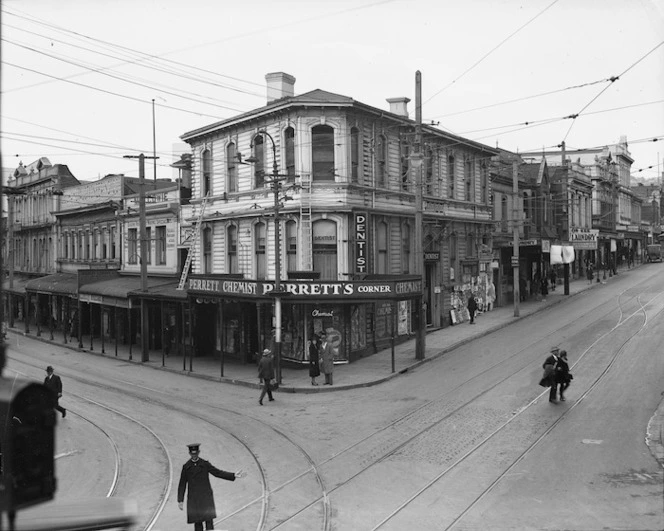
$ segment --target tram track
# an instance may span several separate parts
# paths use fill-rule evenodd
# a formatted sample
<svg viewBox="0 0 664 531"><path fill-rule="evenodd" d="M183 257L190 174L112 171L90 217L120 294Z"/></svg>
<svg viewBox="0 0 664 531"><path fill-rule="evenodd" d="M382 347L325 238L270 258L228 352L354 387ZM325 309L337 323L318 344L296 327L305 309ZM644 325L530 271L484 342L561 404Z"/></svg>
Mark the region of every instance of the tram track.
<svg viewBox="0 0 664 531"><path fill-rule="evenodd" d="M369 464L353 468L353 473L342 481L335 483L331 488L326 488L321 469L325 467L332 467L337 462L347 458L350 453L375 440L384 434L413 419L420 413L439 406L441 402L449 402L448 398L456 393L458 389L475 380L486 378L487 373L495 373L497 368L504 366L514 359L519 360L535 346L541 344L541 338L459 383L453 389L449 389L434 399L430 400L364 438L342 449L317 465L304 448L287 435L269 424L228 408L206 404L205 407L259 423L300 450L308 462L307 468L275 486L268 488L264 473L260 474L264 485L262 496L248 502L242 507L218 520L217 523L226 522L233 517L249 509L257 503L261 503L261 516L256 530L284 528L301 516L308 510L322 505L324 514L320 524L325 531L331 528L331 508L330 495L350 483L372 467L389 459L414 441L477 400L506 382L514 373L498 379L487 388L458 404L454 404L450 411L433 423L417 431L405 439L400 435L400 442L395 445L384 443L382 447L389 446L378 459L368 458ZM309 502L300 504L300 508L287 517L280 517L274 522L269 523L270 497L308 475L314 473L320 495ZM614 327L595 340L594 344L625 323L641 311L646 311L637 296L621 303L620 298L625 292L618 296L619 319ZM597 320L605 318L616 311L615 307L602 303L589 310ZM635 300L641 308L625 317L625 308ZM191 416L190 409L174 407L171 403L159 402L165 406ZM547 333L547 337L555 337L566 328L567 323ZM516 413L517 417L537 402L542 395L538 396ZM541 359L527 361L519 370L528 370L535 363L539 364ZM374 529L380 528L401 510L400 509ZM214 425L208 418L195 414L196 418ZM578 359L572 367L578 366L590 347ZM483 441L470 450L469 455L487 442ZM441 477L468 456L465 456L444 473ZM255 455L255 460L260 470L260 458ZM112 386L106 387L113 392L119 390ZM145 399L140 394L134 393L137 398Z"/></svg>
<svg viewBox="0 0 664 531"><path fill-rule="evenodd" d="M142 515L143 522L139 524L144 531L151 531L159 517L168 498L172 487L172 461L167 448L162 439L148 426L136 418L100 402L72 392L68 392L68 396L96 409L103 409L103 415L110 414L126 422L121 430L115 427L116 435L111 435L111 430L92 418L91 413L83 414L80 407L73 411L68 409L70 417L78 417L103 435L112 449L114 463L112 476L105 497L120 497L134 499L135 494L130 486L138 486L154 478L153 470L146 470L142 477L136 467L132 466L128 457L131 450L127 443L126 434L131 431L134 445L138 437L139 447L155 446L151 443L156 442L162 456L161 460L155 461L156 469L161 468L162 461L166 463L167 475L158 498L146 515ZM29 379L28 374L12 368L8 370Z"/></svg>
<svg viewBox="0 0 664 531"><path fill-rule="evenodd" d="M191 419L196 419L231 438L249 455L257 470L261 489L261 495L249 501L235 510L214 521L218 524L226 523L252 509L256 504L260 504L255 530L262 531L270 528L269 516L271 500L276 494L287 489L299 480L312 475L321 492L319 504L322 509L322 517L319 528L325 531L331 530L331 511L323 480L312 457L307 453L305 449L284 432L265 422L228 408L206 404L199 404L200 406L232 416L235 421L258 423L262 430L268 430L285 441L299 453L306 461L305 470L294 478L290 478L270 488L268 484L267 474L259 454L252 447L252 441L258 440L254 433L240 433L244 431L236 424L233 432L219 422L211 415L204 415L189 408L182 407L146 396L137 391L129 392L122 388L124 394L153 405L157 404L172 411L176 411ZM98 393L101 388L113 393L121 390L117 387L91 379L67 373L67 378L85 385L91 385ZM115 411L115 410L91 400L83 398L80 394L69 393L67 394ZM171 480L169 484L169 491L161 497L159 503L163 507L169 497ZM38 364L33 364L13 358L13 360L34 368L39 368ZM170 465L168 475L172 479L174 473ZM153 521L149 527L141 528L148 531L152 528ZM131 383L123 381L124 384L134 387Z"/></svg>
<svg viewBox="0 0 664 531"><path fill-rule="evenodd" d="M354 470L351 474L346 476L327 491L328 497L348 486L355 480L374 467L394 456L420 438L446 421L448 421L478 400L504 384L517 373L511 373L507 376L500 378L492 384L459 404L455 404L450 410L438 419L404 438L402 434L408 430L397 430L400 441L388 449L384 449L388 444L381 444L381 454L378 458L368 459L369 465L362 465L360 460L356 467L346 462L342 467ZM442 402L447 403L450 396L455 396L457 391L473 380L484 377L513 358L520 357L525 353L531 352L533 347L541 343L540 338L538 341L528 345L497 363L461 382L454 388L446 391L434 399L428 401L377 431L345 448L319 464L321 468L325 465L329 468L335 468L335 462L347 457L348 453L375 439L382 433L395 429L398 425L413 419L414 416L428 409L437 408ZM621 304L620 299L629 289L618 295L618 320L614 326L594 341L593 346L643 310L643 306L638 300L638 296L634 296ZM519 410L503 425L493 431L487 439L473 447L439 477L444 476L513 421L537 403L544 394L548 394L548 390L541 393ZM607 304L600 304L588 311L599 320L616 311L616 307L607 308ZM625 307L636 300L639 308L625 318ZM525 371L534 364L539 365L542 360L538 358L526 363L518 372ZM558 337L559 332L567 328L567 323L548 333L548 337ZM588 347L571 368L577 367L591 347ZM379 529L392 518L389 518L373 529ZM297 514L309 508L303 507ZM289 522L284 520L280 527ZM602 313L597 312L602 307Z"/></svg>

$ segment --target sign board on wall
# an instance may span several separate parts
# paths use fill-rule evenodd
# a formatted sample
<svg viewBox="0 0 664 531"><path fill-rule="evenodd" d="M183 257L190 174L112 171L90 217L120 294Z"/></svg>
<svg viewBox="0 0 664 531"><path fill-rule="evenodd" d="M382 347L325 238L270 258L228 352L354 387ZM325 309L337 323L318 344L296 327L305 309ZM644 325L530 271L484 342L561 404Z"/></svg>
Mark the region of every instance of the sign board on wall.
<svg viewBox="0 0 664 531"><path fill-rule="evenodd" d="M597 249L599 234L599 230L593 229L576 228L570 230L570 242L575 249L588 250L593 250Z"/></svg>
<svg viewBox="0 0 664 531"><path fill-rule="evenodd" d="M367 273L367 217L366 213L355 213L355 273Z"/></svg>

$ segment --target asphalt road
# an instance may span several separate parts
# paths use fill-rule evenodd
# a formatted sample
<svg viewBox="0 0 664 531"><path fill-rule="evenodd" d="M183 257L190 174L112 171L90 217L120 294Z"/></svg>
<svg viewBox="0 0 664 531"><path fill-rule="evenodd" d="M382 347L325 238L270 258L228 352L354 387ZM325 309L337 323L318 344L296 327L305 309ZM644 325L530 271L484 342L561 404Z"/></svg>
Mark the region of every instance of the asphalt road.
<svg viewBox="0 0 664 531"><path fill-rule="evenodd" d="M139 508L139 530L165 531L186 529L186 517L175 501L180 468L187 458L186 443L201 442L201 456L226 471L245 470L248 476L233 483L212 478L218 514L216 528L233 530L516 529L664 529L664 485L662 469L645 443L647 425L662 400L664 369L661 340L664 336L662 267L643 267L611 283L526 318L381 385L328 394L278 394L269 407L258 407L256 390L184 376L52 346L13 334L5 377L19 374L42 380L45 365L52 364L63 379L68 416L58 424L57 454L58 492L55 502L18 514L20 519L69 501L113 495L135 500ZM542 363L552 345L567 349L575 378L564 403L549 404L548 391L538 386Z"/></svg>

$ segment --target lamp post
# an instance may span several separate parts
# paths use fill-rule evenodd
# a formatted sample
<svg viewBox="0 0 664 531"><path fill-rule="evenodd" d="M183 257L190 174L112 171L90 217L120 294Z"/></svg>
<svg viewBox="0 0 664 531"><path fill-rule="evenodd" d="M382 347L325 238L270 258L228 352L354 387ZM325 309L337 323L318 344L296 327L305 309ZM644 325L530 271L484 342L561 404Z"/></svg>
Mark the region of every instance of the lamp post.
<svg viewBox="0 0 664 531"><path fill-rule="evenodd" d="M261 135L269 138L272 145L273 161L272 180L268 181L272 189L274 200L275 250L275 276L274 289L271 293L275 300L274 310L275 328L274 352L275 358L275 370L276 380L278 384L282 384L281 361L281 334L282 330L281 283L281 249L279 216L280 212L280 202L279 193L281 189L281 182L283 178L279 175L277 163L276 150L276 144L273 137L266 130L259 130L255 136ZM259 162L256 157L252 156L245 159L246 162L253 163ZM251 146L253 149L253 140Z"/></svg>

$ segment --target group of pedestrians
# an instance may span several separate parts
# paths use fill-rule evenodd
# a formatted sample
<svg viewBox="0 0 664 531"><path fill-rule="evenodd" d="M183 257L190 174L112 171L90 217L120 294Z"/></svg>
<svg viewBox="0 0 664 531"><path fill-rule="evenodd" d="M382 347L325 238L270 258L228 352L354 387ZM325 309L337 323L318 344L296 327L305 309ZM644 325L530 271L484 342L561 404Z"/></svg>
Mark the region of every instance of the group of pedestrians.
<svg viewBox="0 0 664 531"><path fill-rule="evenodd" d="M315 386L319 385L316 379L322 373L325 377L325 385L333 385L334 359L334 350L332 345L328 340L326 331L322 330L319 334L313 334L312 338L309 342L308 352L309 356L309 375L311 378L311 385ZM272 392L277 385L273 381L275 377L274 364L272 352L268 349L264 349L262 356L258 364L258 377L261 384L261 391L259 399L259 403L262 407L264 398L266 393L270 401L275 401Z"/></svg>
<svg viewBox="0 0 664 531"><path fill-rule="evenodd" d="M313 334L312 338L309 342L309 375L311 378L311 385L318 386L316 379L322 373L325 377L325 385L333 385L334 359L334 350L332 345L328 340L326 331L322 330L319 334Z"/></svg>
<svg viewBox="0 0 664 531"><path fill-rule="evenodd" d="M569 386L573 376L570 372L567 356L567 351L558 349L560 347L555 347L551 349L550 355L545 359L543 365L544 372L540 384L541 386L550 388L549 395L549 402L556 403L559 396L560 401L565 401L564 393Z"/></svg>

